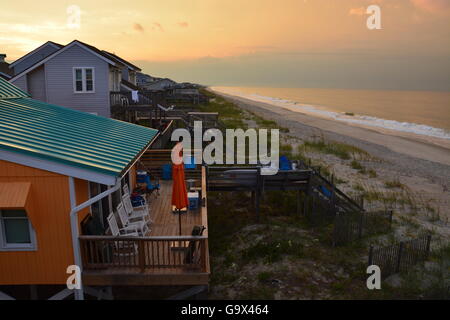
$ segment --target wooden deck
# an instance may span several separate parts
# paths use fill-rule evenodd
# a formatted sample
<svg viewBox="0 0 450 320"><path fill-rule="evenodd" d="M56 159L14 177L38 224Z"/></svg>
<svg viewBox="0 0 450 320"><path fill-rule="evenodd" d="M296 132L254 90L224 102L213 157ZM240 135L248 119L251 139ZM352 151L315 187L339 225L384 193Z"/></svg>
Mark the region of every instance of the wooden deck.
<svg viewBox="0 0 450 320"><path fill-rule="evenodd" d="M161 187L159 195L154 194L149 198L150 208L150 216L153 221L150 232L144 237L135 238L125 237L93 236L80 236L80 242L83 260L83 283L87 285L169 285L208 285L210 270L209 259L206 186L205 171L203 167L201 182L201 195L203 199L204 206L200 205L198 210L190 210L181 215L182 237L179 236L179 219L177 214L172 213L171 202L172 181L160 181ZM207 227L202 237L191 237L192 230L195 225ZM177 248L184 244L187 248ZM122 248L127 248L129 252L124 252ZM121 248L118 256L117 246Z"/></svg>
<svg viewBox="0 0 450 320"><path fill-rule="evenodd" d="M151 195L149 200L150 204L150 216L153 221L151 227L151 231L147 236L179 236L179 218L178 214L172 213L171 199L172 193L172 181L160 180L161 186L159 197L155 194ZM194 225L202 226L202 215L201 208L198 210L190 210L185 213L181 214L181 235L191 235Z"/></svg>

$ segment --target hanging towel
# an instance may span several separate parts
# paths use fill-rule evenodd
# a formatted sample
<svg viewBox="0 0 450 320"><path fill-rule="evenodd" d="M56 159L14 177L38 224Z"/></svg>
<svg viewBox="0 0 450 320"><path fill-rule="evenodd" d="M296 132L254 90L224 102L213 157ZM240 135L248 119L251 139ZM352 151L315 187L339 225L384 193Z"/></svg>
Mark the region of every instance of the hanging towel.
<svg viewBox="0 0 450 320"><path fill-rule="evenodd" d="M135 102L138 102L139 101L138 92L137 90L132 90L134 91L131 91L132 100Z"/></svg>

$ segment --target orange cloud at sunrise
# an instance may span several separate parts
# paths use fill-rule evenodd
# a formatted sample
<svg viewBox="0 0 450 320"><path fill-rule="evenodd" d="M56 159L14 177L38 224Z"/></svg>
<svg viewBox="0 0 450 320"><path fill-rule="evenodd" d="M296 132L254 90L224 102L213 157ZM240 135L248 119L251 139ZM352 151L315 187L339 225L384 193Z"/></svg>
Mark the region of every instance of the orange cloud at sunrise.
<svg viewBox="0 0 450 320"><path fill-rule="evenodd" d="M446 56L450 54L449 0L266 0L227 1L223 0L130 0L126 4L121 0L99 1L77 0L73 1L47 0L38 1L17 0L4 2L0 14L0 37L1 51L8 55L7 60L13 61L48 40L66 44L76 38L102 49L114 52L129 60L143 63L205 61L209 59L224 59L231 62L253 55L270 57L282 61L293 55L323 55L346 56L344 63L349 64L355 55L370 55L427 57ZM367 14L365 10L370 4L378 4L382 11L382 30L371 31L366 28ZM81 9L80 29L67 27L69 5L76 5Z"/></svg>

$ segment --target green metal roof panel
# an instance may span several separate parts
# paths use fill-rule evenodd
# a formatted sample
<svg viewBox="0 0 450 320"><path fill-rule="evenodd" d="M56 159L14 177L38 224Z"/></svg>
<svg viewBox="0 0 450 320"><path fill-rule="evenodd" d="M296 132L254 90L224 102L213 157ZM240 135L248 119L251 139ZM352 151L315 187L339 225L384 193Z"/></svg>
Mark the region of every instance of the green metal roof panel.
<svg viewBox="0 0 450 320"><path fill-rule="evenodd" d="M118 177L153 139L157 135L157 130L125 122L94 115L59 106L49 104L28 98L0 99L0 150L11 151L38 158Z"/></svg>
<svg viewBox="0 0 450 320"><path fill-rule="evenodd" d="M29 97L29 94L23 91L6 80L0 77L0 99L17 98L25 97Z"/></svg>

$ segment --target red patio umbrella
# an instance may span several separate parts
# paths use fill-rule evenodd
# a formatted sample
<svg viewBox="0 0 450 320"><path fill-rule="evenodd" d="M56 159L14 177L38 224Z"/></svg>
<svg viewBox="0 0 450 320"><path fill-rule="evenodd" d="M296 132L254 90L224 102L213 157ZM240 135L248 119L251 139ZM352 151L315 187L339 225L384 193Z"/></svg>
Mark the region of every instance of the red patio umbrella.
<svg viewBox="0 0 450 320"><path fill-rule="evenodd" d="M181 236L181 210L188 207L188 200L186 186L185 182L184 165L183 163L179 164L172 164L172 176L173 180L172 191L172 206L174 206L179 216L179 232Z"/></svg>

